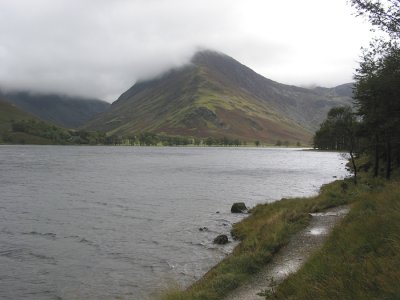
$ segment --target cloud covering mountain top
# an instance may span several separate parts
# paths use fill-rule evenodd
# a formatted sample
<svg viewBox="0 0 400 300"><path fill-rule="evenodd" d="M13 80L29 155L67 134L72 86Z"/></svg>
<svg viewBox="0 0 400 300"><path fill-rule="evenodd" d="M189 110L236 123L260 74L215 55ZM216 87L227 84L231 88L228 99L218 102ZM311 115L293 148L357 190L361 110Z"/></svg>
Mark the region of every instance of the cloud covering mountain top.
<svg viewBox="0 0 400 300"><path fill-rule="evenodd" d="M291 0L278 1L252 0L247 1L231 0L186 0L85 0L1 0L0 7L0 87L4 89L26 89L34 91L63 93L73 95L102 98L111 101L128 88L137 80L150 78L170 68L185 64L199 48L208 48L227 53L267 77L285 83L300 85L316 84L330 86L350 81L360 52L360 46L367 45L370 35L367 26L351 15L352 11L345 1Z"/></svg>

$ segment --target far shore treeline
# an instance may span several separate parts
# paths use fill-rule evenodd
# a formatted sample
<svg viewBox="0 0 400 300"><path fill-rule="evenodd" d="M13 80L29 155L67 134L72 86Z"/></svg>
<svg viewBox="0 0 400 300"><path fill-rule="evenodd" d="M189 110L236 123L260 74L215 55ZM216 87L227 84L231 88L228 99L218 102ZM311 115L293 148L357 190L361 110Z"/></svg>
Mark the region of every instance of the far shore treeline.
<svg viewBox="0 0 400 300"><path fill-rule="evenodd" d="M116 145L139 146L185 146L189 145L200 146L245 146L249 142L238 139L234 139L226 137L216 138L217 137L197 138L174 136L170 136L148 132L144 132L129 136L107 135L102 132L95 132L83 130L78 130L66 129L38 120L31 119L12 122L10 131L2 135L1 139L4 143L13 144L31 144L32 137L41 138L44 144L73 145ZM289 146L289 141L282 142L279 140L276 145L281 146ZM249 143L258 146L261 144L259 140Z"/></svg>
<svg viewBox="0 0 400 300"><path fill-rule="evenodd" d="M253 141L247 141L236 138L220 137L211 137L203 138L179 136L172 136L147 132L133 134L128 136L114 135L108 135L104 132L67 129L36 119L22 119L24 120L12 121L10 130L0 134L0 142L7 144L42 144L65 145L98 145L133 146L186 146L190 145L195 146L232 146L234 147L251 145L260 146L263 144L259 140ZM294 146L301 147L300 142L293 142L277 140L274 146L283 146L285 147Z"/></svg>

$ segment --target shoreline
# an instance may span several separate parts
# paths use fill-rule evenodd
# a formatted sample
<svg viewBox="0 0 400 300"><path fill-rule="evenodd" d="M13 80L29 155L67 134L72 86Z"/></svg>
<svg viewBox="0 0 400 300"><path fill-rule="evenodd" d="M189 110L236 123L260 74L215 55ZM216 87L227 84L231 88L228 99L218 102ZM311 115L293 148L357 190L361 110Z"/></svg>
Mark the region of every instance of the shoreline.
<svg viewBox="0 0 400 300"><path fill-rule="evenodd" d="M310 257L312 253L318 249L326 240L328 236L336 225L347 215L350 209L349 206L345 205L327 209L319 213L311 213L312 218L308 226L291 237L289 243L273 256L272 260L258 273L251 277L249 280L225 297L226 300L263 300L260 294L267 294L272 292L277 285L278 285L291 274L296 273Z"/></svg>
<svg viewBox="0 0 400 300"><path fill-rule="evenodd" d="M350 185L350 179L331 181L320 188L318 195L305 198L297 198L283 199L270 203L260 204L251 209L251 213L239 222L234 225L231 231L231 236L239 240L239 243L229 255L213 267L201 278L183 290L175 288L165 291L155 299L168 300L175 300L207 299L211 300L224 299L238 288L253 278L272 261L294 236L309 226L311 219L310 213L320 212L330 208L350 204L351 200L348 193L343 191L343 181ZM344 197L331 197L332 193Z"/></svg>

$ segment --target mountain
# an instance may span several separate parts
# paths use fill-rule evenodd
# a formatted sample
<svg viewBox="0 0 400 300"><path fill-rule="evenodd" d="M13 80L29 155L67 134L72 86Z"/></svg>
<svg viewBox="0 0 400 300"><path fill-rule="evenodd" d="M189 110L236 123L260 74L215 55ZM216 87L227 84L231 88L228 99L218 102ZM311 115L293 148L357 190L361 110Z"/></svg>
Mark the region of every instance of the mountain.
<svg viewBox="0 0 400 300"><path fill-rule="evenodd" d="M316 87L314 90L328 97L345 97L352 98L353 92L353 88L354 84L352 83L346 83L332 88Z"/></svg>
<svg viewBox="0 0 400 300"><path fill-rule="evenodd" d="M11 126L12 122L17 121L24 120L37 119L37 118L30 114L25 112L18 108L14 105L10 103L5 99L1 96L0 97L0 131L2 132L6 131L11 130Z"/></svg>
<svg viewBox="0 0 400 300"><path fill-rule="evenodd" d="M201 51L194 55L190 64L170 71L155 79L138 82L118 98L106 112L98 115L86 125L86 129L106 131L110 134L127 135L145 131L170 135L202 137L226 137L252 141L257 140L273 143L279 140L309 142L313 133L325 117L328 110L332 107L350 103L350 97L342 94L340 89L307 89L278 83L262 76L227 55L212 51Z"/></svg>
<svg viewBox="0 0 400 300"><path fill-rule="evenodd" d="M110 103L95 99L87 99L76 97L65 96L54 94L43 94L24 92L21 91L17 92L4 93L3 97L14 104L21 109L34 115L44 120L63 127L70 128L77 128L85 124L90 119L97 114L104 112L110 107Z"/></svg>
<svg viewBox="0 0 400 300"><path fill-rule="evenodd" d="M14 132L13 127L16 123L25 122L42 122L34 116L20 109L5 99L0 95L0 144L4 142L14 144L51 144L52 142L48 139L41 137L36 136L22 132Z"/></svg>
<svg viewBox="0 0 400 300"><path fill-rule="evenodd" d="M107 143L107 139L105 133L93 132L87 132L82 130L66 129L42 120L33 115L22 110L0 95L0 144L38 144L42 145L57 144L65 145L88 144L94 145Z"/></svg>

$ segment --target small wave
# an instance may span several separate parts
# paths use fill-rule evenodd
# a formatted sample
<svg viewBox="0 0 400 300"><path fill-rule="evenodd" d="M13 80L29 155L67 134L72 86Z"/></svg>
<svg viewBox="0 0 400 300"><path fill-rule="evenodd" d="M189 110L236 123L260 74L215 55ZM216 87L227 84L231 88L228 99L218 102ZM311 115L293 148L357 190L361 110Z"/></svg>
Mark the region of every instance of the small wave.
<svg viewBox="0 0 400 300"><path fill-rule="evenodd" d="M0 256L11 258L13 258L17 256L20 256L20 253L23 252L23 249L11 249L9 250L4 250L0 251Z"/></svg>
<svg viewBox="0 0 400 300"><path fill-rule="evenodd" d="M94 242L91 241L86 239L87 238L81 238L79 241L79 243L82 243L90 245L94 245Z"/></svg>
<svg viewBox="0 0 400 300"><path fill-rule="evenodd" d="M188 244L196 246L201 246L202 247L206 246L206 243L204 242L194 242L192 241L188 243Z"/></svg>
<svg viewBox="0 0 400 300"><path fill-rule="evenodd" d="M32 232L25 232L21 234L25 235L29 235L42 237L53 240L56 239L56 234L54 233L48 232L50 233L43 233L35 231L30 231Z"/></svg>
<svg viewBox="0 0 400 300"><path fill-rule="evenodd" d="M0 256L7 257L7 258L22 261L31 260L32 258L41 260L45 261L50 264L56 264L56 261L54 257L52 257L42 254L33 252L27 249L23 249L17 248L19 249L12 249L0 251Z"/></svg>
<svg viewBox="0 0 400 300"><path fill-rule="evenodd" d="M32 252L27 253L32 257L37 258L35 259L45 260L49 263L52 264L56 264L56 261L54 257L47 256L45 255Z"/></svg>
<svg viewBox="0 0 400 300"><path fill-rule="evenodd" d="M14 235L14 232L11 231L6 229L2 229L1 232L2 234L13 235Z"/></svg>
<svg viewBox="0 0 400 300"><path fill-rule="evenodd" d="M231 224L231 221L230 221L226 219L219 218L219 219L214 220L220 223Z"/></svg>
<svg viewBox="0 0 400 300"><path fill-rule="evenodd" d="M91 246L97 249L99 248L99 245L98 245L94 242L90 240L89 240L84 237L77 235L71 235L69 236L64 236L65 239L71 239L81 244L82 244L86 245Z"/></svg>
<svg viewBox="0 0 400 300"><path fill-rule="evenodd" d="M66 236L63 238L74 238L75 239L80 237L77 235L69 235L71 236Z"/></svg>

